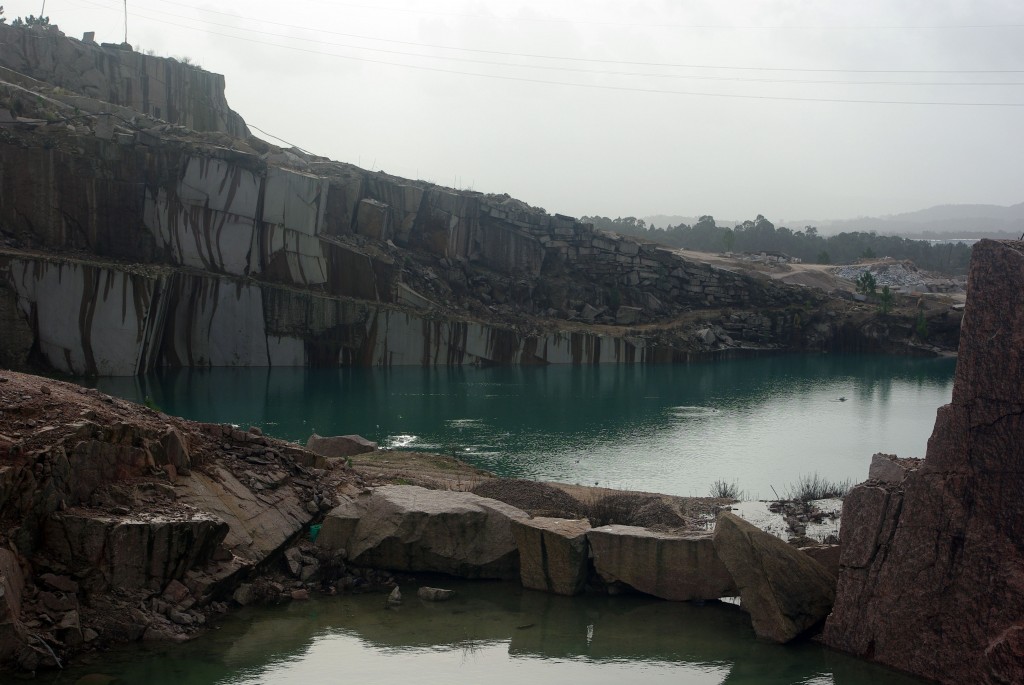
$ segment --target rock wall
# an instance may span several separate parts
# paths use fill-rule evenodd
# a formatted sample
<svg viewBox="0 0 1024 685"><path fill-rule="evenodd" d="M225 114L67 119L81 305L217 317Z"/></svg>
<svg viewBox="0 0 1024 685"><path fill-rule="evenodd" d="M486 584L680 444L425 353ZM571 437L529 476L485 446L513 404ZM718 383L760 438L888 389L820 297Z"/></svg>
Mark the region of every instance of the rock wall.
<svg viewBox="0 0 1024 685"><path fill-rule="evenodd" d="M236 137L246 137L248 131L242 118L227 106L224 76L175 60L133 52L129 46L83 42L66 36L55 26L17 28L0 23L0 66L90 98L130 108L141 113L198 131L224 132Z"/></svg>
<svg viewBox="0 0 1024 685"><path fill-rule="evenodd" d="M1024 496L1024 304L1019 296L1024 283L1024 243L984 241L974 246L952 403L940 408L923 465L902 479L871 480L855 488L845 503L841 533L842 549L836 603L823 635L828 645L945 683L1024 683Z"/></svg>
<svg viewBox="0 0 1024 685"><path fill-rule="evenodd" d="M821 307L827 299L820 293L693 262L661 247L606 233L566 216L549 214L510 197L455 190L365 170L296 151L283 151L248 136L223 101L223 79L171 60L75 41L51 29L0 27L0 38L11 46L0 55L0 118L13 120L0 131L0 321L15 334L0 343L0 358L15 366L29 359L68 373L133 374L159 366L671 362L715 350L822 348L839 330ZM164 100L136 96L158 77L167 85Z"/></svg>
<svg viewBox="0 0 1024 685"><path fill-rule="evenodd" d="M486 323L445 319L378 304L311 294L276 285L180 271L134 272L113 264L100 264L63 259L0 255L0 277L13 291L18 309L3 326L29 320L35 332L35 348L52 368L78 375L135 375L162 366L228 366L449 365L572 363L576 364L633 363L671 358L672 351L642 338L628 339L608 334L560 331L533 334Z"/></svg>

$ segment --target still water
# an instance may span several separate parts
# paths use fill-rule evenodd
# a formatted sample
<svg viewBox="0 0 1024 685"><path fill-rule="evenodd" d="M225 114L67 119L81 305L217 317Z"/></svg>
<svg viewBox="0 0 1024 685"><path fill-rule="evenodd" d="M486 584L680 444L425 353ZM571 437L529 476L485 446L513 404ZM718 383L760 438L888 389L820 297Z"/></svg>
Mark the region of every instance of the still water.
<svg viewBox="0 0 1024 685"><path fill-rule="evenodd" d="M735 481L752 496L770 497L772 487L782 491L800 475L816 472L828 478L862 480L874 451L922 457L937 408L950 400L954 360L814 355L768 357L671 366L424 369L229 369L168 371L141 379L96 379L101 390L139 401L147 397L165 411L204 421L256 425L281 438L304 441L310 434L358 433L387 445L453 454L503 475L704 496L715 479ZM194 643L164 647L137 647L101 655L52 681L71 684L87 673L117 677L91 681L161 685L226 685L414 682L418 685L469 683L691 683L699 685L907 685L918 681L807 643L782 647L756 641L747 615L731 604L670 603L637 596L564 598L523 590L516 584L432 580L459 593L450 603L427 604L415 598L416 581L403 580L406 602L397 610L385 610L383 595L326 597L269 608L243 610Z"/></svg>
<svg viewBox="0 0 1024 685"><path fill-rule="evenodd" d="M923 457L938 407L950 401L955 360L873 356L789 355L677 365L519 368L253 369L174 370L139 378L104 378L94 381L101 390L141 402L147 396L166 412L204 421L256 425L275 437L303 441L314 431L322 435L357 433L387 446L448 453L505 476L687 495L706 495L715 479L736 482L751 498L772 498L772 487L781 494L802 475L815 473L832 480L864 480L871 455L881 451L905 457Z"/></svg>
<svg viewBox="0 0 1024 685"><path fill-rule="evenodd" d="M659 683L706 685L910 685L921 681L809 644L779 646L756 641L747 615L733 605L675 603L634 596L565 598L523 590L515 584L433 579L429 584L454 588L457 596L449 602L427 603L415 597L415 582L403 581L404 603L396 609L386 609L383 595L328 597L266 609L247 609L226 620L202 639L181 645L130 649L96 656L49 682L72 683L87 674L103 674L118 679L91 681L159 685L315 685L336 683L441 685L470 684L508 685Z"/></svg>

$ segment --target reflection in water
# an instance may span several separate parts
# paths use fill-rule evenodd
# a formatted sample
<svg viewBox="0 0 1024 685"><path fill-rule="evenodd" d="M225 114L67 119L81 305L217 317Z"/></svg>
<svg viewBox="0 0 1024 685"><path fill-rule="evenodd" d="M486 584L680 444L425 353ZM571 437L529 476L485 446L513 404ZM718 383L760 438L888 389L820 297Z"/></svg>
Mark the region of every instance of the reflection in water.
<svg viewBox="0 0 1024 685"><path fill-rule="evenodd" d="M120 677L122 682L155 685L214 683L223 685L415 682L419 685L461 683L619 683L624 682L721 684L726 685L857 684L907 685L918 681L809 644L782 647L755 640L746 614L732 605L675 603L640 597L597 597L565 598L523 590L515 584L434 580L429 582L458 589L454 601L430 604L416 599L413 584L404 583L405 603L396 610L385 610L383 595L325 598L262 610L246 610L203 639L183 645L149 650L132 649L101 656L96 664L83 666L64 676L63 682L72 682L84 672L103 672Z"/></svg>
<svg viewBox="0 0 1024 685"><path fill-rule="evenodd" d="M314 431L323 434L357 433L390 447L443 451L504 475L702 496L714 480L736 481L753 496L765 495L815 471L828 478L863 480L872 453L880 451L922 457L937 408L950 400L954 360L872 356L792 355L680 365L650 366L340 369L248 369L176 370L137 379L99 378L100 389L141 401L147 395L166 411L205 421L258 425L271 435L301 441Z"/></svg>

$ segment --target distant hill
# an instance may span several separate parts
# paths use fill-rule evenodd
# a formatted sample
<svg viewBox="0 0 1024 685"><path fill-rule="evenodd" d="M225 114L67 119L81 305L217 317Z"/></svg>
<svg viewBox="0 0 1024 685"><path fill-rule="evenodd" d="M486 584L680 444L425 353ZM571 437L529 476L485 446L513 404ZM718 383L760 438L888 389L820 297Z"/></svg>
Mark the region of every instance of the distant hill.
<svg viewBox="0 0 1024 685"><path fill-rule="evenodd" d="M1018 238L1024 230L1024 202L1009 206L975 204L953 205L941 205L917 211L882 217L872 217L826 222L820 228L829 234L847 231L874 231L880 233L922 238L965 237L1006 237L1010 235Z"/></svg>
<svg viewBox="0 0 1024 685"><path fill-rule="evenodd" d="M948 204L900 214L839 220L822 219L818 220L808 219L780 221L779 226L784 225L799 231L806 225L816 226L822 235L833 235L844 232L875 232L879 234L921 239L968 238L1018 238L1024 231L1024 202L1008 206L981 204ZM661 215L643 216L646 222L662 228L669 225L676 226L680 224L693 225L699 218L695 216ZM743 222L716 218L716 224L721 227L732 227Z"/></svg>

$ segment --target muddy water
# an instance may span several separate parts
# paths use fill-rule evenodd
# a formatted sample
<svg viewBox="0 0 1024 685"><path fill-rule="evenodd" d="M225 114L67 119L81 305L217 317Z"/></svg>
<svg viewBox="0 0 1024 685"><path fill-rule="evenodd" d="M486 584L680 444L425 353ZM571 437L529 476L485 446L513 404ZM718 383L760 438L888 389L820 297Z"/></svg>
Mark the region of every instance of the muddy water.
<svg viewBox="0 0 1024 685"><path fill-rule="evenodd" d="M402 582L405 601L398 609L386 609L383 595L326 597L269 608L246 610L222 622L218 629L191 643L169 647L135 648L102 655L46 682L73 683L86 674L110 676L112 682L151 685L310 685L324 683L447 685L462 683L486 684L645 683L756 685L906 685L922 682L810 644L780 647L755 640L747 615L731 604L670 603L637 596L565 598L524 590L513 584L434 579ZM455 588L458 595L450 602L426 603L414 596L418 583Z"/></svg>

